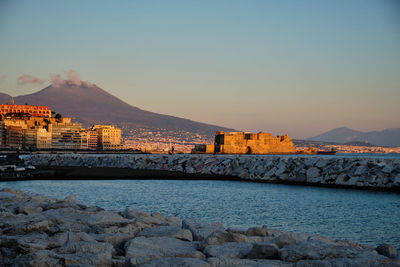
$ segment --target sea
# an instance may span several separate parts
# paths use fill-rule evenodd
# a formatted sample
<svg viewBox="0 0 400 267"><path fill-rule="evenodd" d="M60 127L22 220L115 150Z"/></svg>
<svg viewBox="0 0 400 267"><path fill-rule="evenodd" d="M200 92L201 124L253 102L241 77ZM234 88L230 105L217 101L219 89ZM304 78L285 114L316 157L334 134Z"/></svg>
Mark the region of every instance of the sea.
<svg viewBox="0 0 400 267"><path fill-rule="evenodd" d="M201 180L79 180L25 181L1 182L0 187L5 187L42 194L54 198L62 199L74 193L80 203L121 211L128 207L138 209L148 213L159 212L166 216L177 216L181 218L190 218L204 222L213 222L220 221L227 227L245 228L265 225L270 228L274 228L287 231L302 232L321 235L340 240L349 239L363 244L378 245L382 243L389 243L400 249L400 194L396 193L359 190L290 185L258 183L237 181ZM353 157L371 157L400 158L398 155L391 156L373 155L368 156L362 155L346 155Z"/></svg>

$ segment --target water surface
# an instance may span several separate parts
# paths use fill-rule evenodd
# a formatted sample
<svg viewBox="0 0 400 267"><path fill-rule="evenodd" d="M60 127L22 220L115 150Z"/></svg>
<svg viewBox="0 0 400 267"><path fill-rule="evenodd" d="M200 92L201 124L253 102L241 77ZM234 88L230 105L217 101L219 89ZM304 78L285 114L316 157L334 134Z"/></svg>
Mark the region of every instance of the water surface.
<svg viewBox="0 0 400 267"><path fill-rule="evenodd" d="M391 193L343 189L257 183L228 181L162 180L113 180L61 181L29 181L1 182L0 186L34 192L61 199L71 194L75 194L80 202L90 205L96 205L107 209L122 210L129 206L148 212L160 212L167 216L178 216L182 218L191 218L206 222L211 221L222 221L225 227L233 226L246 228L257 225L266 225L270 227L290 231L314 233L337 239L349 239L362 243L375 245L386 242L400 248L400 194Z"/></svg>

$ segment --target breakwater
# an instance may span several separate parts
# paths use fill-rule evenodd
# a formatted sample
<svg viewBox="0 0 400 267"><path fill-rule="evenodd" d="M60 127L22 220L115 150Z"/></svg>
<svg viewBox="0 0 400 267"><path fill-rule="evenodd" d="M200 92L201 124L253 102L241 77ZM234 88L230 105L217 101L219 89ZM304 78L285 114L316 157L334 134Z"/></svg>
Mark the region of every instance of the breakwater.
<svg viewBox="0 0 400 267"><path fill-rule="evenodd" d="M26 157L25 160L37 166L58 167L65 166L70 167L125 168L137 170L157 171L218 176L231 177L244 180L274 183L281 183L306 184L322 186L336 186L353 188L400 191L400 159L357 158L312 156L297 156L293 157L287 156L241 155L201 155L181 154L173 155L151 154L109 155L59 154L34 154Z"/></svg>
<svg viewBox="0 0 400 267"><path fill-rule="evenodd" d="M322 236L303 233L288 232L263 226L253 227L247 229L233 228L224 228L220 222L207 223L175 217L166 217L159 213L147 214L131 207L121 211L105 210L100 207L78 203L75 196L71 195L63 199L50 199L42 195L7 189L0 189L0 265L5 266L205 266L332 266L400 266L399 251L389 244L381 244L377 246L364 245L348 240L333 240Z"/></svg>

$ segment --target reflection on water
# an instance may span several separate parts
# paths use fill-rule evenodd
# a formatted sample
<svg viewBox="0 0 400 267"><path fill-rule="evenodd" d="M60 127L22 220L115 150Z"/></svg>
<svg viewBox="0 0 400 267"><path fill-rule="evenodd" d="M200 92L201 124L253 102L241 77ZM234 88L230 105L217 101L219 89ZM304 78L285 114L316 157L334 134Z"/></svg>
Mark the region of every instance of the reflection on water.
<svg viewBox="0 0 400 267"><path fill-rule="evenodd" d="M192 218L202 221L222 221L225 226L246 227L265 224L269 227L292 231L314 233L338 239L350 239L356 241L375 245L385 242L400 247L400 194L378 192L285 185L227 181L194 181L172 180L99 180L97 181L25 181L0 183L0 187L8 187L25 191L30 191L61 199L71 194L75 194L80 202L109 209L121 210L127 207L134 207L147 212L159 212L168 216L176 215L182 218Z"/></svg>

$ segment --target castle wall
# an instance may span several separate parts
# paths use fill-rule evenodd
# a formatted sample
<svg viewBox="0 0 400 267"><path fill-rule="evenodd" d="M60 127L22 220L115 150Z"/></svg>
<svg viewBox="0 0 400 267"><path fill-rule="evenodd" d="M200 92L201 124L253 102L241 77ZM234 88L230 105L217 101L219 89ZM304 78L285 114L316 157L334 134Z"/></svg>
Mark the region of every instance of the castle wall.
<svg viewBox="0 0 400 267"><path fill-rule="evenodd" d="M228 133L218 132L216 136L216 152L220 153L229 154L268 154L295 153L296 149L294 145L292 140L287 135L274 137L269 133L265 133L261 132L256 134L252 133L238 132L232 132Z"/></svg>

